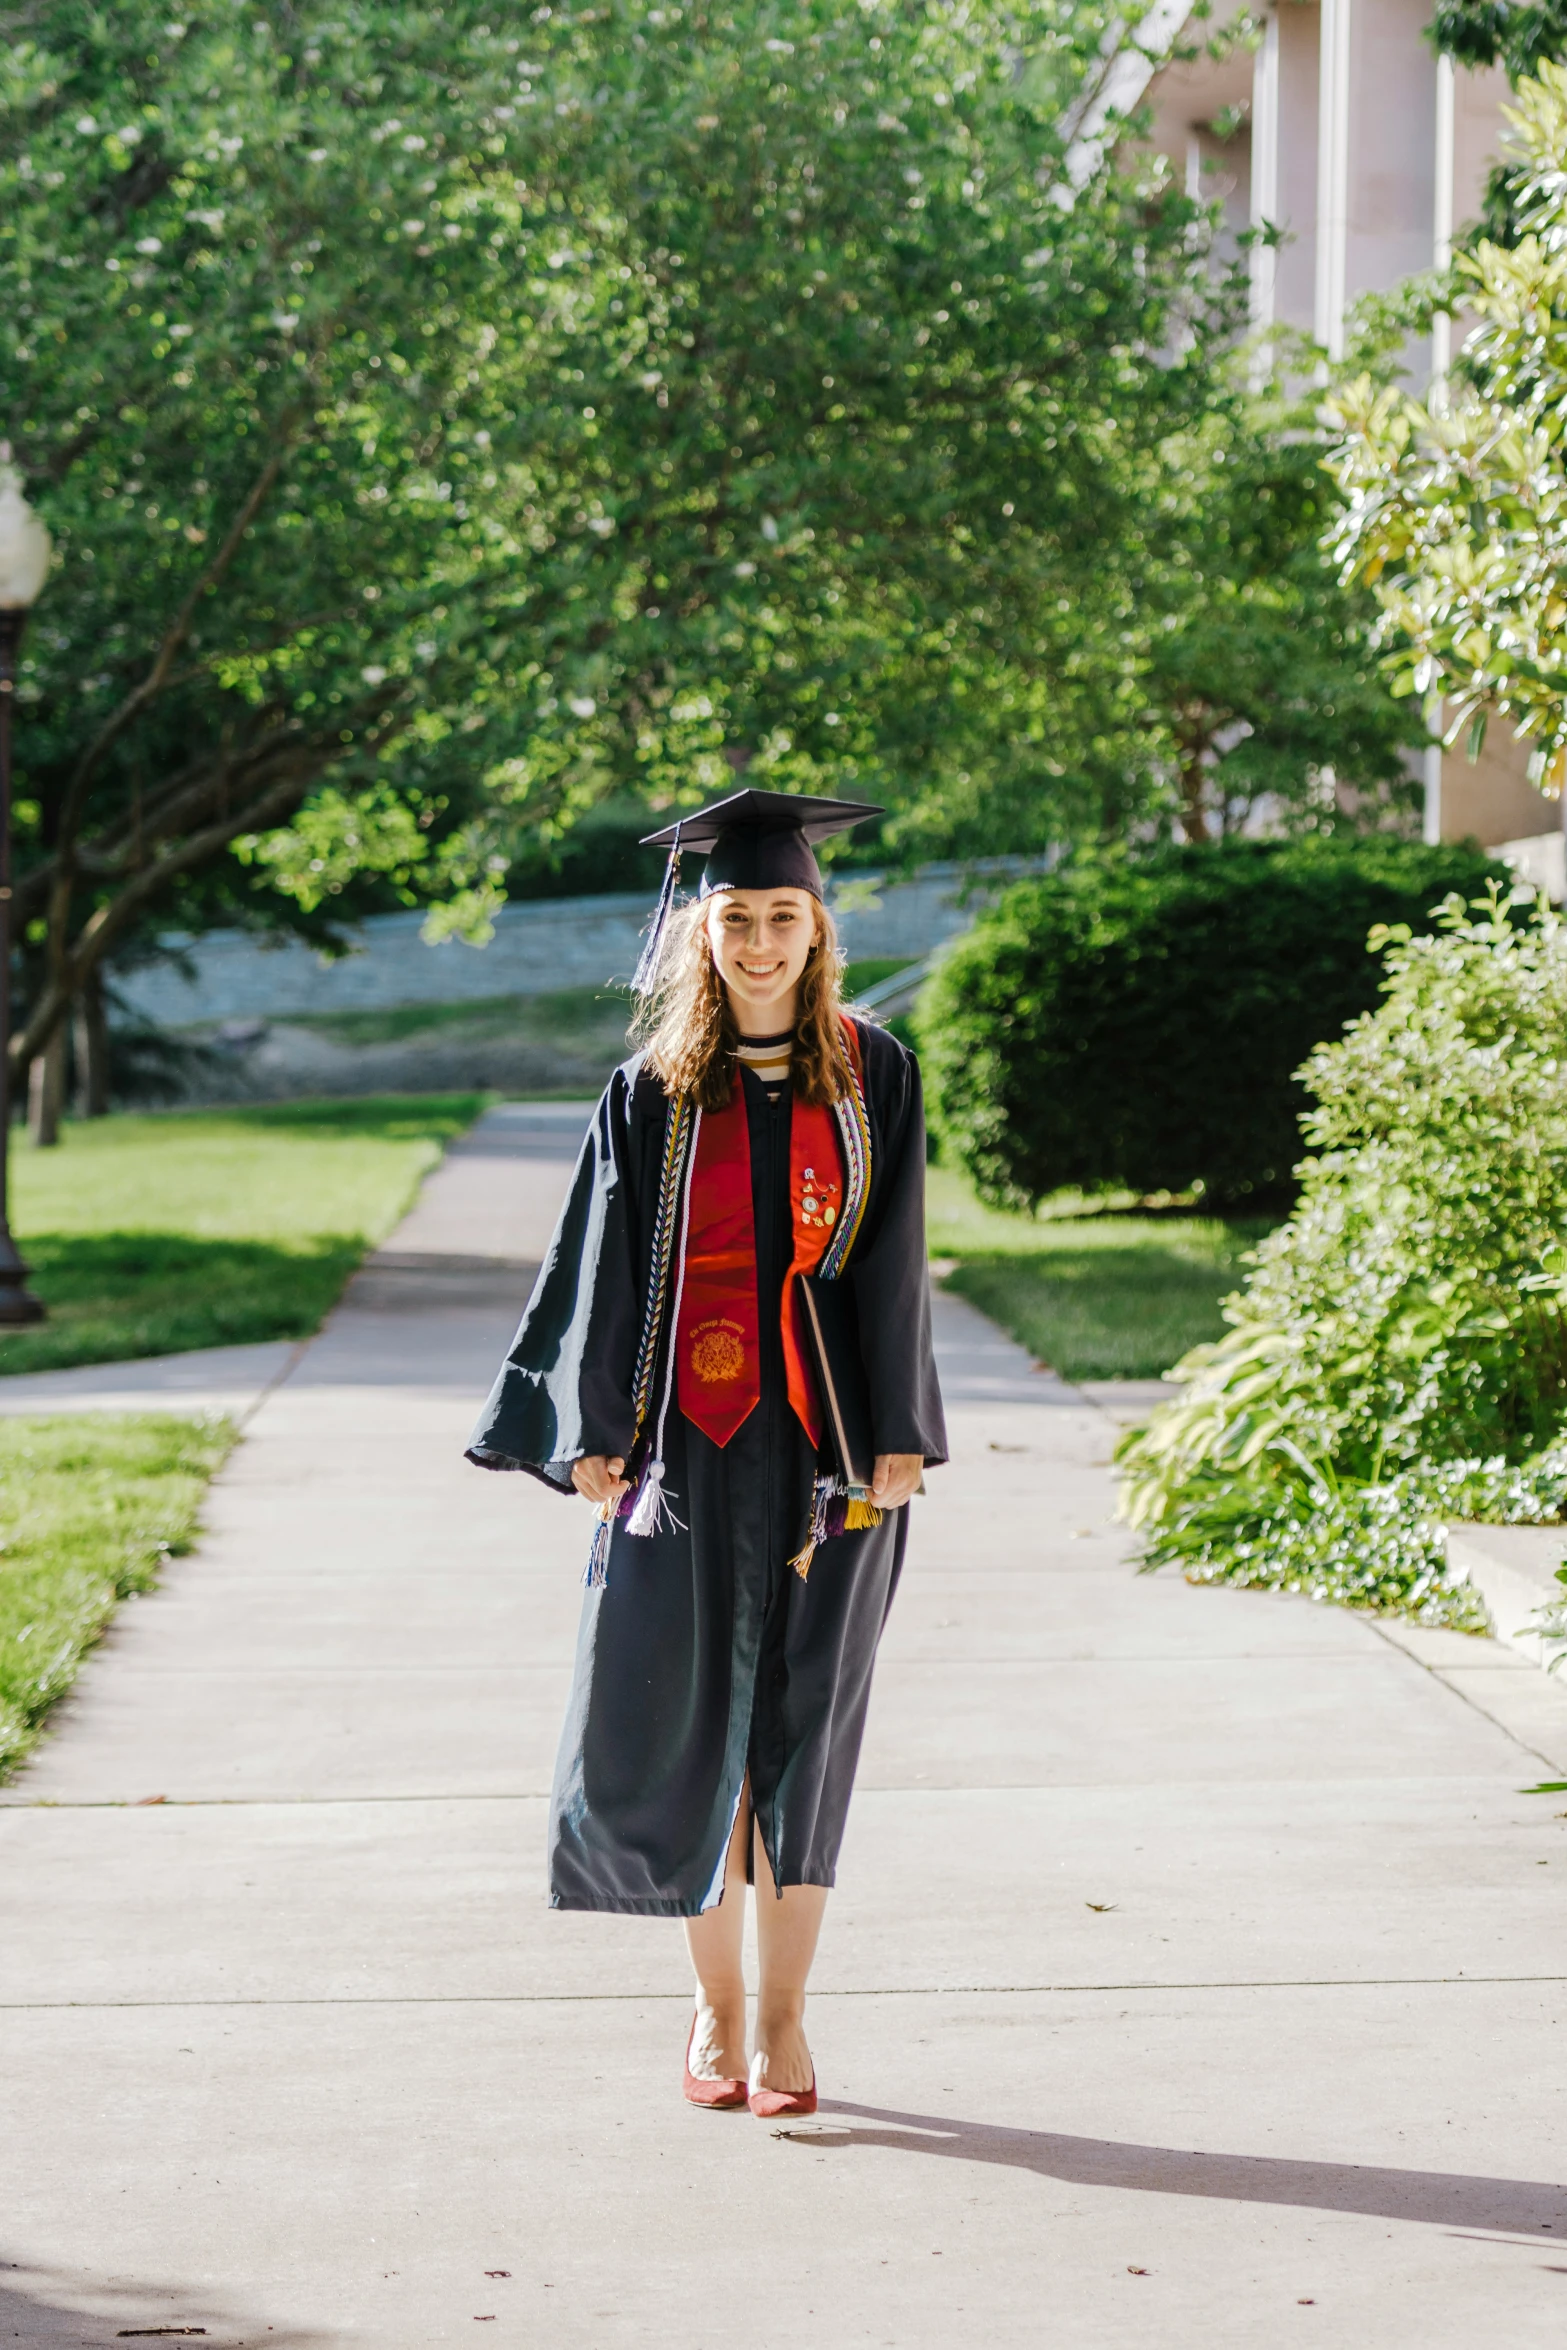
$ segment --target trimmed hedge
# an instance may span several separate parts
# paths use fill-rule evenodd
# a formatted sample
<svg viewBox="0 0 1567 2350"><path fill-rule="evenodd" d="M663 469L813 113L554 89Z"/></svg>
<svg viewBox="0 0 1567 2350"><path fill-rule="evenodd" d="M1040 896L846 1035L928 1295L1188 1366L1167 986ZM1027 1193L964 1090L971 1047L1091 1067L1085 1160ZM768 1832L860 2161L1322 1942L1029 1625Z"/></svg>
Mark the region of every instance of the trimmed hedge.
<svg viewBox="0 0 1567 2350"><path fill-rule="evenodd" d="M1084 858L1057 874L1016 885L944 958L922 996L914 1020L937 1136L989 1200L1025 1207L1064 1187L1186 1193L1223 1207L1287 1196L1302 1148L1299 1121L1305 1102L1295 1074L1311 1050L1377 1002L1381 965L1366 943L1376 923L1430 931L1432 910L1450 891L1473 899L1502 868L1472 844L1430 848L1381 838L1254 843Z"/></svg>

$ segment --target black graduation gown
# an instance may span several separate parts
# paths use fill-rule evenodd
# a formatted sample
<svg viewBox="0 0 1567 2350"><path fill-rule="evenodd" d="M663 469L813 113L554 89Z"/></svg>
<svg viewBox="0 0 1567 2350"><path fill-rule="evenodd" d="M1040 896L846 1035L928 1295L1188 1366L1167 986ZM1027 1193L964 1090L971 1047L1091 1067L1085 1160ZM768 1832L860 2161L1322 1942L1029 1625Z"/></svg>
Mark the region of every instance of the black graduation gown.
<svg viewBox="0 0 1567 2350"><path fill-rule="evenodd" d="M745 1774L776 1884L832 1885L864 1723L875 1651L902 1565L908 1507L869 1528L822 1541L803 1581L788 1564L806 1538L816 1460L787 1399L780 1327L781 1291L791 1252L789 1193L790 1093L771 1103L758 1079L745 1071L762 1338L762 1399L725 1448L716 1446L672 1404L664 1436L665 1490L684 1526L641 1537L614 1523L605 1586L587 1590L551 1805L550 1868L552 1906L659 1915L695 1915L718 1899L727 1845ZM632 1383L647 1288L668 1102L636 1058L617 1071L600 1103L542 1273L467 1453L481 1467L526 1470L569 1492L571 1463L583 1454L629 1455L634 1431ZM946 1460L945 1430L932 1353L924 1239L924 1125L917 1063L887 1032L859 1023L873 1163L865 1216L842 1277L854 1281L876 1450Z"/></svg>

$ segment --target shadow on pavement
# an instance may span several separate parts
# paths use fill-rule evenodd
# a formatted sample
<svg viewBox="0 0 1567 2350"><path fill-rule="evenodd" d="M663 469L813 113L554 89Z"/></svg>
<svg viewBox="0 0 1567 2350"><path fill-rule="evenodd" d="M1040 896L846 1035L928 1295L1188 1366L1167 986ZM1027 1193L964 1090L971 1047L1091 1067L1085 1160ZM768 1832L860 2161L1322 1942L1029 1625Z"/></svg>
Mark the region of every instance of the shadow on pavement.
<svg viewBox="0 0 1567 2350"><path fill-rule="evenodd" d="M307 1334L318 1327L365 1253L358 1236L318 1236L296 1244L131 1230L83 1234L44 1234L29 1240L28 1259L51 1317L46 1324L8 1333L0 1347L0 1371L7 1375L131 1361L220 1346L249 1345Z"/></svg>
<svg viewBox="0 0 1567 2350"><path fill-rule="evenodd" d="M1273 2204L1523 2234L1567 2244L1567 2185L1151 2147L823 2101L819 2109L850 2129L851 2142L1009 2167L1076 2184L1258 2204Z"/></svg>
<svg viewBox="0 0 1567 2350"><path fill-rule="evenodd" d="M52 2272L36 2264L0 2260L0 2343L20 2345L20 2350L95 2350L120 2343L193 2339L206 2342L207 2350L322 2350L340 2336L268 2322L263 2317L216 2309L204 2295L153 2283L98 2285L80 2273ZM98 2312L79 2306L83 2302L98 2302ZM108 2315L101 2312L108 2301L118 2304Z"/></svg>

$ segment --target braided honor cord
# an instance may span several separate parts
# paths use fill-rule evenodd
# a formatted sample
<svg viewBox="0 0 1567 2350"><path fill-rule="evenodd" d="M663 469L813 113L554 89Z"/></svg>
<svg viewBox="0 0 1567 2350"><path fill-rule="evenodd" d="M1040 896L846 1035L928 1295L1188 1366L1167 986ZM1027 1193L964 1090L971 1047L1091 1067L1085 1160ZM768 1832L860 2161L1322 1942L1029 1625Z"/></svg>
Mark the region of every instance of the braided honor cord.
<svg viewBox="0 0 1567 2350"><path fill-rule="evenodd" d="M669 1304L671 1269L674 1273L674 1318L678 1317L683 1278L690 1185L686 1179L701 1115L688 1096L680 1095L669 1106L655 1217L650 1282L633 1383L634 1423L633 1452L647 1424L654 1371ZM590 1552L585 1580L591 1589L606 1584L613 1521L624 1517L628 1534L648 1538L661 1528L681 1528L664 1489L663 1435L674 1378L674 1329L670 1331L662 1405L647 1455L634 1481L618 1502L605 1504Z"/></svg>
<svg viewBox="0 0 1567 2350"><path fill-rule="evenodd" d="M848 1058L851 1085L850 1095L834 1104L845 1156L847 1178L843 1211L831 1242L816 1269L821 1279L838 1279L855 1240L864 1215L872 1171L871 1131L859 1072L853 1053Z"/></svg>
<svg viewBox="0 0 1567 2350"><path fill-rule="evenodd" d="M654 1366L662 1329L679 1218L679 1206L694 1127L694 1106L689 1096L681 1094L669 1106L655 1220L650 1282L633 1386L635 1421L633 1443L641 1433L648 1415Z"/></svg>

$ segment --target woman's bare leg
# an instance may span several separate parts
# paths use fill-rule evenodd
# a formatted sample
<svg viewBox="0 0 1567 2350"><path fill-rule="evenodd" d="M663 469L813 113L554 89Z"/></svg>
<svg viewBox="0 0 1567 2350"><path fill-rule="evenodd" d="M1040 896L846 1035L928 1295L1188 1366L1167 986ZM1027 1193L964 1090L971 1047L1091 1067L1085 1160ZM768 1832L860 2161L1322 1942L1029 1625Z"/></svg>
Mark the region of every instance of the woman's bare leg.
<svg viewBox="0 0 1567 2350"><path fill-rule="evenodd" d="M810 2088L814 2077L812 2059L803 2026L807 1983L826 1905L827 1889L814 1886L789 1886L779 1899L760 1832L753 1839L760 1973L751 2087L803 2092Z"/></svg>
<svg viewBox="0 0 1567 2350"><path fill-rule="evenodd" d="M687 1944L696 1977L696 2026L689 2067L698 2079L746 2078L746 2001L742 1957L746 1889L746 1840L752 1828L748 1784L743 1790L726 1855L723 1898L717 1906L698 1917L683 1920Z"/></svg>

